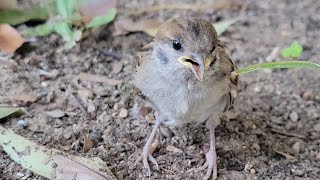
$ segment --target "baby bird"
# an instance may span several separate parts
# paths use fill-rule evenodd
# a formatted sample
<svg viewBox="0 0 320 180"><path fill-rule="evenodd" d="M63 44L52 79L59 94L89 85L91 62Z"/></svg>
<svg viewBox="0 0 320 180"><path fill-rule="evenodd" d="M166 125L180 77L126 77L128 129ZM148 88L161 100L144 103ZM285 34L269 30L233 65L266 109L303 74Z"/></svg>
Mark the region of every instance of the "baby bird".
<svg viewBox="0 0 320 180"><path fill-rule="evenodd" d="M216 152L215 147L215 128L218 124L220 115L229 109L232 105L237 95L238 77L235 73L236 66L227 53L225 45L218 39L216 31L210 22L202 19L178 17L169 20L160 27L153 41L145 47L143 52L141 52L134 78L135 90L136 94L155 110L156 123L143 149L141 159L150 176L151 172L148 160L157 166L157 162L153 157L150 151L151 145L155 137L157 130L161 124L180 126L189 123L199 124L205 122L207 127L210 131L210 148L206 155L206 162L202 168L207 170L204 179L208 179L212 176L215 180L217 176Z"/></svg>

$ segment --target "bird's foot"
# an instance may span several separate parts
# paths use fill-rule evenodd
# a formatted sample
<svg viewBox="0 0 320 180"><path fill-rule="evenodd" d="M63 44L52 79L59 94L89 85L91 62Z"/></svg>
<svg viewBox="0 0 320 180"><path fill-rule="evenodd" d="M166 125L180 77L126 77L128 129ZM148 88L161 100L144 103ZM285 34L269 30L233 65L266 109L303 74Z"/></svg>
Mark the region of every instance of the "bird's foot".
<svg viewBox="0 0 320 180"><path fill-rule="evenodd" d="M214 128L210 129L210 148L208 152L206 154L206 161L201 167L192 169L188 171L194 171L197 173L206 169L207 169L206 175L204 176L203 180L208 180L212 175L212 179L217 179L217 164L216 162L217 158L216 154L215 141Z"/></svg>
<svg viewBox="0 0 320 180"><path fill-rule="evenodd" d="M156 160L152 155L155 150L159 144L159 141L156 139L152 144L151 146L147 146L147 144L144 146L142 154L139 156L135 163L136 164L142 161L143 163L144 168L147 170L147 176L151 177L151 171L150 166L148 160L150 160L151 161L153 165L155 165L157 170L159 170L159 168L158 164Z"/></svg>
<svg viewBox="0 0 320 180"><path fill-rule="evenodd" d="M155 150L158 146L159 144L159 140L156 138L155 138L157 130L159 129L160 125L163 121L164 118L162 116L156 115L156 122L148 139L143 149L143 151L139 158L136 161L136 163L142 161L145 169L147 169L147 174L150 178L151 174L151 170L148 161L149 159L155 166L156 164L156 168L159 169L158 164L154 157L152 155Z"/></svg>

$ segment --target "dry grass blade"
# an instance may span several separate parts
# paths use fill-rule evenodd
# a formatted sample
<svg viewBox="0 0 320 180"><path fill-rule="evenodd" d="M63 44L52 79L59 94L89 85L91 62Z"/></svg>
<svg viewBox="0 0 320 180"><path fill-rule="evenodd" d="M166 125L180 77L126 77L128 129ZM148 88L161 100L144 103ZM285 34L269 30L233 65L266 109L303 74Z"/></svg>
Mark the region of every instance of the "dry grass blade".
<svg viewBox="0 0 320 180"><path fill-rule="evenodd" d="M282 152L277 150L274 150L275 152L285 157L287 161L288 160L290 162L297 162L297 159L293 156L287 153Z"/></svg>
<svg viewBox="0 0 320 180"><path fill-rule="evenodd" d="M96 82L105 83L111 86L114 86L122 83L122 81L120 80L110 79L104 76L95 75L91 74L84 73L80 73L77 77L78 79L87 81Z"/></svg>

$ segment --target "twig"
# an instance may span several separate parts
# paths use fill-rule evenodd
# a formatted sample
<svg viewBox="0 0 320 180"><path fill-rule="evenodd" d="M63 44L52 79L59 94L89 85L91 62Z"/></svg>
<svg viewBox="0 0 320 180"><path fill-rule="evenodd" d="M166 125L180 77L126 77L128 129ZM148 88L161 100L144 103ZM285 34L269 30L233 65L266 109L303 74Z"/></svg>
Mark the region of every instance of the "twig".
<svg viewBox="0 0 320 180"><path fill-rule="evenodd" d="M276 133L288 136L295 137L303 139L307 138L305 136L300 134L287 132L282 131L272 128L271 131Z"/></svg>

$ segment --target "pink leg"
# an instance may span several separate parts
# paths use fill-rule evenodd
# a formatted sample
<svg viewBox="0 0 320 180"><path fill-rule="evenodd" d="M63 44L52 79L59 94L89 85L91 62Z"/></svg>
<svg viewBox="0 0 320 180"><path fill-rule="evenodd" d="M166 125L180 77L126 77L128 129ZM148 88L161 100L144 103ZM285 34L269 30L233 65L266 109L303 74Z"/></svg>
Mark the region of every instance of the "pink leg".
<svg viewBox="0 0 320 180"><path fill-rule="evenodd" d="M210 148L208 152L206 153L206 157L208 165L207 172L204 178L202 179L206 180L210 178L211 174L213 179L217 179L217 166L216 161L217 157L216 155L215 138L215 131L214 133L215 128L213 127L211 127L210 130Z"/></svg>
<svg viewBox="0 0 320 180"><path fill-rule="evenodd" d="M201 170L207 169L206 175L204 176L203 180L208 180L211 176L212 174L212 179L217 179L217 172L216 155L215 139L215 135L214 132L215 128L213 127L211 127L210 130L210 148L208 152L206 154L206 163L202 166L196 169L196 172L203 171Z"/></svg>
<svg viewBox="0 0 320 180"><path fill-rule="evenodd" d="M156 134L157 131L161 124L163 120L163 118L162 116L158 116L156 119L156 122L148 139L143 149L143 151L141 155L137 160L136 163L142 160L143 162L144 168L147 169L148 173L148 176L151 176L151 172L150 167L148 162L148 158L149 158L151 162L155 165L156 165L157 169L159 169L157 162L152 156L153 150L151 150L152 142L154 141Z"/></svg>

